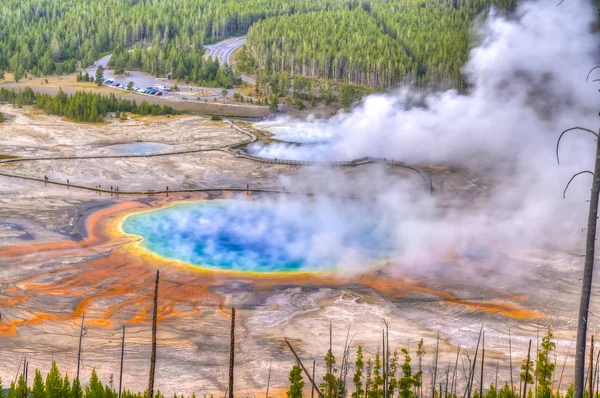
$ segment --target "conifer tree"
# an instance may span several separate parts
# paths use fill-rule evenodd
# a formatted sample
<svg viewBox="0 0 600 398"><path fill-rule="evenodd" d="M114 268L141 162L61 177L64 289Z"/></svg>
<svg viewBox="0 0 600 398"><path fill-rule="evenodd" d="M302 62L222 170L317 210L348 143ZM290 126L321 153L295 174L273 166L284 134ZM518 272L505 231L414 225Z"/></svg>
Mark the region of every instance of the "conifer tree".
<svg viewBox="0 0 600 398"><path fill-rule="evenodd" d="M287 398L302 398L302 393L304 385L305 384L302 375L302 371L301 367L296 363L291 369L289 377L290 387L287 393Z"/></svg>
<svg viewBox="0 0 600 398"><path fill-rule="evenodd" d="M95 79L97 85L100 86L103 84L104 78L104 71L102 66L100 65L99 65L96 70Z"/></svg>
<svg viewBox="0 0 600 398"><path fill-rule="evenodd" d="M105 392L101 382L99 380L95 369L93 369L88 386L86 386L86 398L104 398Z"/></svg>
<svg viewBox="0 0 600 398"><path fill-rule="evenodd" d="M334 367L336 361L331 349L329 349L324 359L328 370L331 369L331 372L327 371L323 378L323 382L320 386L325 398L331 398L336 397L336 391L337 384L335 374L337 370ZM331 390L331 395L329 394Z"/></svg>
<svg viewBox="0 0 600 398"><path fill-rule="evenodd" d="M390 366L389 375L388 397L385 398L393 397L395 389L398 387L398 381L396 377L396 373L398 369L398 363L399 359L398 352L395 350L393 354L392 359Z"/></svg>
<svg viewBox="0 0 600 398"><path fill-rule="evenodd" d="M74 378L73 382L72 383L71 394L71 398L81 398L83 397L83 393L82 389L81 384L78 378Z"/></svg>
<svg viewBox="0 0 600 398"><path fill-rule="evenodd" d="M362 347L363 346L359 345L357 350L357 354L355 364L355 373L353 377L353 381L355 388L355 392L352 393L352 398L363 398L364 395L363 382L362 383L364 366L363 359L363 352Z"/></svg>
<svg viewBox="0 0 600 398"><path fill-rule="evenodd" d="M0 398L5 398L4 388L2 384L2 380L0 377Z"/></svg>
<svg viewBox="0 0 600 398"><path fill-rule="evenodd" d="M68 374L65 374L65 378L64 378L62 387L61 391L61 395L63 398L67 398L71 396L71 384L69 380Z"/></svg>
<svg viewBox="0 0 600 398"><path fill-rule="evenodd" d="M366 377L365 386L365 390L368 392L370 390L372 382L372 360L369 358L367 362Z"/></svg>
<svg viewBox="0 0 600 398"><path fill-rule="evenodd" d="M401 351L404 355L404 362L402 366L403 376L399 381L398 385L399 391L399 397L404 398L409 398L413 396L412 389L414 387L420 387L421 383L422 371L418 371L413 376L412 372L412 368L410 364L411 360L408 350L406 348L402 348Z"/></svg>
<svg viewBox="0 0 600 398"><path fill-rule="evenodd" d="M15 381L11 382L10 387L9 386L7 397L10 398L17 398L16 387L14 382Z"/></svg>
<svg viewBox="0 0 600 398"><path fill-rule="evenodd" d="M24 376L25 375L21 374L18 380L18 382L14 393L16 398L17 397L19 398L27 396L28 390L28 388L25 382Z"/></svg>
<svg viewBox="0 0 600 398"><path fill-rule="evenodd" d="M548 331L541 341L541 349L538 351L535 370L535 374L538 384L537 398L551 398L552 392L552 378L555 368L555 364L549 360L550 353L555 349L556 343L552 341L553 335L549 329Z"/></svg>
<svg viewBox="0 0 600 398"><path fill-rule="evenodd" d="M370 388L368 392L368 398L382 398L383 394L383 378L381 372L381 359L378 351L375 358L375 363L373 369L373 381Z"/></svg>
<svg viewBox="0 0 600 398"><path fill-rule="evenodd" d="M32 398L46 398L45 388L42 376L40 371L36 370L35 372L34 383L31 394Z"/></svg>

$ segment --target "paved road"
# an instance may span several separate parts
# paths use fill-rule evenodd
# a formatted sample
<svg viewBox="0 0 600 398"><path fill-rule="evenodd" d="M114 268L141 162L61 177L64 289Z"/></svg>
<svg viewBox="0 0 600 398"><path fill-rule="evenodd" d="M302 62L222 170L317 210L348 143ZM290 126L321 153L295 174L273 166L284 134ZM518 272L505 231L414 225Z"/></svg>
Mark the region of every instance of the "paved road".
<svg viewBox="0 0 600 398"><path fill-rule="evenodd" d="M241 36L228 39L220 42L213 45L205 45L207 52L208 56L209 56L223 64L230 64L230 58L234 51L242 46L246 44L246 36ZM247 76L242 75L242 80L249 83L254 84L256 83L255 79Z"/></svg>
<svg viewBox="0 0 600 398"><path fill-rule="evenodd" d="M129 71L127 76L116 76L113 70L108 68L108 64L113 54L104 56L86 70L90 76L94 76L98 66L104 67L104 77L126 85L132 80L135 86L140 88L153 87L156 85L171 86L172 82L165 78L159 78L143 72L135 71ZM228 39L212 45L206 45L207 55L223 64L230 64L230 58L233 52L246 43L246 37L242 36ZM207 88L192 86L179 85L180 92L163 92L163 97L170 98L188 99L192 100L198 97L211 100L222 97L221 89ZM242 75L242 80L247 83L256 84L255 79ZM227 90L227 98L233 97L235 90Z"/></svg>
<svg viewBox="0 0 600 398"><path fill-rule="evenodd" d="M108 63L113 54L111 54L101 58L93 65L85 70L92 76L95 76L96 70L98 66L104 67L104 79L112 79L116 82L127 85L131 80L135 86L141 88L153 87L156 85L170 86L174 83L166 78L159 78L147 73L136 71L128 71L128 75L115 75L113 70L108 68ZM163 91L163 97L168 98L173 98L194 100L199 97L210 100L223 97L221 93L222 89L208 88L193 86L179 85L180 92L171 92ZM227 97L232 97L235 90L228 90ZM144 96L149 96L146 94L134 93Z"/></svg>

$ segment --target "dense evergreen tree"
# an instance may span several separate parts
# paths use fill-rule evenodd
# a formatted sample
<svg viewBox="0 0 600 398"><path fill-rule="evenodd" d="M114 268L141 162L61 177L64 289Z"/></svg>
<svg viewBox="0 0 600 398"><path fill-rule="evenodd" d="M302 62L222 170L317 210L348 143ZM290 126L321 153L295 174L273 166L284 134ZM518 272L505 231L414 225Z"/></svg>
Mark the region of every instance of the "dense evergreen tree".
<svg viewBox="0 0 600 398"><path fill-rule="evenodd" d="M180 113L169 106L151 104L145 101L139 105L133 100L119 99L112 93L108 96L93 93L79 92L70 96L60 90L55 98L47 94L35 93L27 86L23 91L0 89L0 102L9 102L18 107L33 104L38 109L44 110L47 114L52 115L64 116L72 120L93 123L102 121L108 112L128 112L144 116L149 115L155 116ZM61 380L57 381L58 389L62 386ZM59 373L57 368L55 373Z"/></svg>
<svg viewBox="0 0 600 398"><path fill-rule="evenodd" d="M352 398L363 398L364 394L363 383L362 381L363 377L363 372L364 368L362 347L363 346L359 345L357 350L357 354L355 364L355 373L353 377L353 382L355 390L352 394Z"/></svg>
<svg viewBox="0 0 600 398"><path fill-rule="evenodd" d="M290 385L289 389L286 394L288 398L302 398L302 392L305 384L302 375L302 368L297 364L292 367L290 372L289 379Z"/></svg>
<svg viewBox="0 0 600 398"><path fill-rule="evenodd" d="M38 369L35 372L34 383L30 396L33 398L46 398L46 395L45 388L41 373Z"/></svg>
<svg viewBox="0 0 600 398"><path fill-rule="evenodd" d="M104 71L103 67L99 65L96 70L95 76L95 80L97 85L100 86L103 84L104 80Z"/></svg>

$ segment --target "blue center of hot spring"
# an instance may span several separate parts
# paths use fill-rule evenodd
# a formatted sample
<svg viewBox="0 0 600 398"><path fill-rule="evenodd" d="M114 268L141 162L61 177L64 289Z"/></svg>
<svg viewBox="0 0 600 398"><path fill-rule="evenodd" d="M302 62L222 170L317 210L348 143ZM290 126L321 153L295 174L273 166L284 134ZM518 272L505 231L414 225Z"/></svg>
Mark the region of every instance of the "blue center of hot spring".
<svg viewBox="0 0 600 398"><path fill-rule="evenodd" d="M232 201L179 204L158 210L130 215L123 223L124 232L142 236L142 246L166 258L178 260L206 268L252 272L307 271L326 270L349 264L358 264L383 259L385 254L389 254L386 236L371 222L350 217L340 225L328 225L334 222L318 212L274 211L267 205Z"/></svg>

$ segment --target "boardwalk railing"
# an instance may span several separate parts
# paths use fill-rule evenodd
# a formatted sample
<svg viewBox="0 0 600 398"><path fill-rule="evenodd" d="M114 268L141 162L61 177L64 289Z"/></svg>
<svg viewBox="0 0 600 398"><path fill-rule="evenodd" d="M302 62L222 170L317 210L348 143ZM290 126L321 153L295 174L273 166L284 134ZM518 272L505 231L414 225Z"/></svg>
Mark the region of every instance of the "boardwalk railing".
<svg viewBox="0 0 600 398"><path fill-rule="evenodd" d="M269 158L254 155L242 150L236 150L234 153L236 157L258 162L270 164L276 164L296 166L310 166L333 167L352 167L375 163L384 164L390 166L403 167L417 172L422 177L426 191L431 194L432 192L432 186L429 177L425 171L417 167L408 165L404 162L386 158L364 157L348 161L320 161L296 160Z"/></svg>

